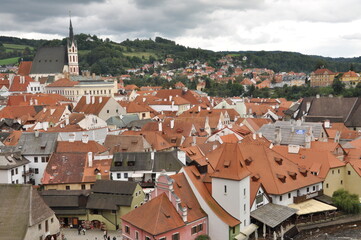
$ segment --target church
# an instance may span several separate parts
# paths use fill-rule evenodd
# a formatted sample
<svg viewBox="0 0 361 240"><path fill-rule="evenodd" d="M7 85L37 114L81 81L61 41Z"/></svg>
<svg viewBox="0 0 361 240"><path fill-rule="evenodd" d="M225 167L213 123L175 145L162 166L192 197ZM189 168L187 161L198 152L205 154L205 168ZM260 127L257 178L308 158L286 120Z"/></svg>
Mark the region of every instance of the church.
<svg viewBox="0 0 361 240"><path fill-rule="evenodd" d="M54 47L44 46L38 49L33 61L29 75L38 82L42 78L51 78L52 82L64 77L75 76L79 76L78 52L77 45L76 41L74 37L73 29L71 20L70 19L69 36L66 46L58 46Z"/></svg>

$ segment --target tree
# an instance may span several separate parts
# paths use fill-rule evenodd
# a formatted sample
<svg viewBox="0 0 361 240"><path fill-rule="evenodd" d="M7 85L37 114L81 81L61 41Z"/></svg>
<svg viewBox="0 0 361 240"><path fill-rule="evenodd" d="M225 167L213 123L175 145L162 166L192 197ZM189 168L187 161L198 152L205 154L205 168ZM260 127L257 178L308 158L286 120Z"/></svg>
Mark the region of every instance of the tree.
<svg viewBox="0 0 361 240"><path fill-rule="evenodd" d="M211 238L207 235L200 235L194 240L210 240Z"/></svg>
<svg viewBox="0 0 361 240"><path fill-rule="evenodd" d="M337 95L341 94L345 87L343 83L337 78L335 78L332 85L332 88L335 94Z"/></svg>
<svg viewBox="0 0 361 240"><path fill-rule="evenodd" d="M351 213L353 214L360 213L361 207L360 209L359 200L359 196L356 194L351 194L347 191L343 189L341 189L334 192L332 197L332 201L338 208L347 213Z"/></svg>

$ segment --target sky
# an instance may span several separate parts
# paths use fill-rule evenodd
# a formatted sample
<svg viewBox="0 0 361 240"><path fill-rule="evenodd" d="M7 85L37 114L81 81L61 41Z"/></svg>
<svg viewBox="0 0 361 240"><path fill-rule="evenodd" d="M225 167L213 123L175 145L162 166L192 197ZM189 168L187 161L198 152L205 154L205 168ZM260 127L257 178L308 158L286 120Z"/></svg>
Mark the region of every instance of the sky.
<svg viewBox="0 0 361 240"><path fill-rule="evenodd" d="M68 35L69 15L70 11L75 34L79 33L94 34L102 38L109 38L114 41L119 42L129 39L153 39L158 36L172 40L181 45L217 51L235 51L260 50L271 51L275 50L297 52L310 55L319 55L329 57L356 57L361 56L361 1L356 0L185 0L14 0L1 0L0 7L0 35L37 39L60 39Z"/></svg>

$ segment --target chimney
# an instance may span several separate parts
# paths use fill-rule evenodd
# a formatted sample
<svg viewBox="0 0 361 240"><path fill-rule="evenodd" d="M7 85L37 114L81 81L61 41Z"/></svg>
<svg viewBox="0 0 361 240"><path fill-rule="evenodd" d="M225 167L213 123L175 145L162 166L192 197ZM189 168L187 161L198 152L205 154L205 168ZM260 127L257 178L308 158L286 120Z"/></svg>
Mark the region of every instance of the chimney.
<svg viewBox="0 0 361 240"><path fill-rule="evenodd" d="M330 120L325 120L324 125L325 128L330 128Z"/></svg>
<svg viewBox="0 0 361 240"><path fill-rule="evenodd" d="M259 138L262 138L263 136L262 132L259 132L258 134Z"/></svg>
<svg viewBox="0 0 361 240"><path fill-rule="evenodd" d="M86 104L89 105L91 101L91 96L89 95L84 96L86 97Z"/></svg>
<svg viewBox="0 0 361 240"><path fill-rule="evenodd" d="M102 103L102 97L99 97L99 103Z"/></svg>
<svg viewBox="0 0 361 240"><path fill-rule="evenodd" d="M311 106L311 102L306 102L306 112L308 112Z"/></svg>
<svg viewBox="0 0 361 240"><path fill-rule="evenodd" d="M152 150L151 155L151 160L154 160L154 156L155 154Z"/></svg>
<svg viewBox="0 0 361 240"><path fill-rule="evenodd" d="M95 96L92 96L91 101L92 101L91 104L94 104L95 102Z"/></svg>
<svg viewBox="0 0 361 240"><path fill-rule="evenodd" d="M38 138L40 134L38 130L34 130L36 131L33 133L35 133L35 137Z"/></svg>
<svg viewBox="0 0 361 240"><path fill-rule="evenodd" d="M202 111L201 110L201 107L199 105L198 107L198 112Z"/></svg>
<svg viewBox="0 0 361 240"><path fill-rule="evenodd" d="M192 141L192 146L195 146L197 143L196 136L191 137L193 138Z"/></svg>
<svg viewBox="0 0 361 240"><path fill-rule="evenodd" d="M281 133L281 129L278 125L275 129L275 133L274 140L275 145L280 145L282 138Z"/></svg>
<svg viewBox="0 0 361 240"><path fill-rule="evenodd" d="M170 128L173 129L174 127L174 121L176 120L172 119L170 121Z"/></svg>
<svg viewBox="0 0 361 240"><path fill-rule="evenodd" d="M146 100L145 96L144 98L143 96L143 102L147 101Z"/></svg>
<svg viewBox="0 0 361 240"><path fill-rule="evenodd" d="M177 156L180 161L181 161L184 166L186 165L186 153L183 151L177 151Z"/></svg>
<svg viewBox="0 0 361 240"><path fill-rule="evenodd" d="M92 73L92 79L95 79L96 77L95 73Z"/></svg>
<svg viewBox="0 0 361 240"><path fill-rule="evenodd" d="M65 125L69 125L69 116L67 113L65 116Z"/></svg>
<svg viewBox="0 0 361 240"><path fill-rule="evenodd" d="M256 136L257 136L254 132L252 135L253 140L256 140Z"/></svg>
<svg viewBox="0 0 361 240"><path fill-rule="evenodd" d="M89 139L89 136L87 134L83 134L85 135L82 135L82 142L84 143L88 143Z"/></svg>
<svg viewBox="0 0 361 240"><path fill-rule="evenodd" d="M38 105L38 100L36 98L34 101L35 105Z"/></svg>
<svg viewBox="0 0 361 240"><path fill-rule="evenodd" d="M88 167L92 167L93 165L93 156L92 152L88 152Z"/></svg>
<svg viewBox="0 0 361 240"><path fill-rule="evenodd" d="M172 101L172 95L169 96L169 101Z"/></svg>
<svg viewBox="0 0 361 240"><path fill-rule="evenodd" d="M162 132L163 131L162 126L162 122L158 122L158 131Z"/></svg>

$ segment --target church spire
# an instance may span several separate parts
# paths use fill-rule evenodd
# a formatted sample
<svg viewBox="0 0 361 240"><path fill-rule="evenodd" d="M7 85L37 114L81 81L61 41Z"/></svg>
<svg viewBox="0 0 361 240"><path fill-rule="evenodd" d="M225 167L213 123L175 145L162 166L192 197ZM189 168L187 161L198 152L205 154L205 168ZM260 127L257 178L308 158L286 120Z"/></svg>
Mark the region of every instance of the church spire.
<svg viewBox="0 0 361 240"><path fill-rule="evenodd" d="M69 40L71 41L74 41L74 37L72 23L70 18L69 36Z"/></svg>

